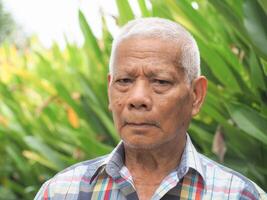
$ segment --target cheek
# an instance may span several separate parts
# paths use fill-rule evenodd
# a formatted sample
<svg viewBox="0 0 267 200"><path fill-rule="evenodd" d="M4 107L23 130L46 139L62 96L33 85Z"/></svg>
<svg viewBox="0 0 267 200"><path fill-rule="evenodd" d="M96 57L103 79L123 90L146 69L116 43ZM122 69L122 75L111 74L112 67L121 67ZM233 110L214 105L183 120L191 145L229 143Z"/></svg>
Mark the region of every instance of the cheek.
<svg viewBox="0 0 267 200"><path fill-rule="evenodd" d="M160 114L165 115L168 119L171 116L177 115L183 107L184 103L182 102L184 102L181 97L177 95L178 96L164 97L160 98L159 102L158 107L160 110Z"/></svg>
<svg viewBox="0 0 267 200"><path fill-rule="evenodd" d="M111 89L109 93L109 106L111 111L113 112L120 108L120 106L121 108L123 103L123 99L122 95L118 94L118 92L117 92L112 89Z"/></svg>
<svg viewBox="0 0 267 200"><path fill-rule="evenodd" d="M122 96L114 94L110 96L110 109L112 112L115 123L117 120L118 122L120 117L121 119L121 114L123 110L125 102L125 97L120 97Z"/></svg>
<svg viewBox="0 0 267 200"><path fill-rule="evenodd" d="M116 98L112 104L115 109L120 109L122 106L123 102L121 98L117 98L117 100Z"/></svg>
<svg viewBox="0 0 267 200"><path fill-rule="evenodd" d="M121 115L122 111L121 106L122 108L120 100L114 100L110 102L110 108L112 112L112 113L114 124L117 130L119 130L120 125L121 127L122 122Z"/></svg>
<svg viewBox="0 0 267 200"><path fill-rule="evenodd" d="M167 98L164 100L160 102L159 109L160 107L159 114L161 115L161 119L165 121L166 125L166 127L173 128L177 126L177 123L179 126L183 126L187 124L189 119L191 118L191 112L190 108L191 108L189 95L185 95L181 96L175 96L172 98ZM166 99L167 99L169 100L166 101Z"/></svg>

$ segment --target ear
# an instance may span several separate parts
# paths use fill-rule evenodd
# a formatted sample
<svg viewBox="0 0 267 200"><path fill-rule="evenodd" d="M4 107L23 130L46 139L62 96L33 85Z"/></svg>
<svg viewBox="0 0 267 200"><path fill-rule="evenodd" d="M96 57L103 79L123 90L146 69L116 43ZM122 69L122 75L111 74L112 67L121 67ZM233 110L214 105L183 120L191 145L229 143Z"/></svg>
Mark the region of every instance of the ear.
<svg viewBox="0 0 267 200"><path fill-rule="evenodd" d="M107 78L108 80L108 89L111 83L112 77L112 75L111 74L108 74Z"/></svg>
<svg viewBox="0 0 267 200"><path fill-rule="evenodd" d="M197 78L192 82L193 92L193 99L192 112L192 116L194 116L198 114L203 103L206 95L207 87L207 80L205 76L201 76Z"/></svg>
<svg viewBox="0 0 267 200"><path fill-rule="evenodd" d="M108 107L109 111L113 111L111 110L110 99L110 87L112 79L112 75L110 74L109 73L107 77L108 81L108 89L107 87L108 91Z"/></svg>

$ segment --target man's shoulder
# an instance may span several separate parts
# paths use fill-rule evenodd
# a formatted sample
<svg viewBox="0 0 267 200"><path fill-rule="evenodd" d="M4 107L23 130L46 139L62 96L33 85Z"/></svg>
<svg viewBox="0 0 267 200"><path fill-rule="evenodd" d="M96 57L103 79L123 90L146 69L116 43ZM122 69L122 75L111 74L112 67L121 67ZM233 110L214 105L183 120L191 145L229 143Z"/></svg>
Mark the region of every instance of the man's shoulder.
<svg viewBox="0 0 267 200"><path fill-rule="evenodd" d="M217 190L228 190L228 192L234 192L232 193L238 192L240 196L243 196L248 198L249 199L255 199L251 197L256 197L256 199L260 199L258 198L266 195L264 191L252 181L240 173L223 165L220 164L201 154L199 154L200 159L202 164L202 166L205 172L205 178L208 189L210 187L217 188Z"/></svg>
<svg viewBox="0 0 267 200"><path fill-rule="evenodd" d="M88 188L89 185L93 176L98 169L100 167L104 164L108 156L109 155L103 155L105 156L97 157L97 158L81 162L73 165L63 170L58 173L53 177L44 183L43 185L36 196L35 199L42 199L45 197L43 196L52 197L60 197L60 195L64 196L65 195L70 191L74 196L77 190L77 194L81 188L81 187Z"/></svg>
<svg viewBox="0 0 267 200"><path fill-rule="evenodd" d="M67 177L72 177L77 179L78 177L82 178L91 179L94 174L99 167L104 164L108 156L109 155L105 155L96 158L80 162L73 165L61 171L55 175L52 179L59 181L62 179L63 180ZM66 179L70 181L72 180Z"/></svg>
<svg viewBox="0 0 267 200"><path fill-rule="evenodd" d="M61 176L67 173L72 173L77 170L82 172L83 171L85 170L88 174L89 176L92 173L94 173L94 170L98 169L106 160L109 155L108 153L107 155L105 155L88 160L80 162L68 167L65 169L56 174L55 176Z"/></svg>

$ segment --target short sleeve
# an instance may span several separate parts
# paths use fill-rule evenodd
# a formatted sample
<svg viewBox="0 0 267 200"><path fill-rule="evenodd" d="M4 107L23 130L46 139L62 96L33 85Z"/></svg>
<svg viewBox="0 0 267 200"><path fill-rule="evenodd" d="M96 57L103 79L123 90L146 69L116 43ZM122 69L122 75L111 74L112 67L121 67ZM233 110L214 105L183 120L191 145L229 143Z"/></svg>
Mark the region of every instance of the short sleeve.
<svg viewBox="0 0 267 200"><path fill-rule="evenodd" d="M266 195L266 194L258 185L251 181L250 180L250 184L247 184L245 188L242 191L239 199L242 200L267 200Z"/></svg>
<svg viewBox="0 0 267 200"><path fill-rule="evenodd" d="M49 196L49 190L48 192L49 188L49 185L51 180L49 180L45 182L39 190L34 199L35 200L48 200Z"/></svg>

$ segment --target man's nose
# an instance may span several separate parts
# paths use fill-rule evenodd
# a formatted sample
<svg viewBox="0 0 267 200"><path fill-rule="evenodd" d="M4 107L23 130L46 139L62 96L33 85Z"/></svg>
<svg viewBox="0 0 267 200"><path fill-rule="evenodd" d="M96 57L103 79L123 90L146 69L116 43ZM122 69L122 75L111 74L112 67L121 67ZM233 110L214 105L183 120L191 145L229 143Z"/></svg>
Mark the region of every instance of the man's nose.
<svg viewBox="0 0 267 200"><path fill-rule="evenodd" d="M142 81L140 80L135 83L131 89L131 91L129 95L127 105L129 110L150 111L152 107L152 101L150 92L151 92L149 87L147 82L146 81Z"/></svg>

